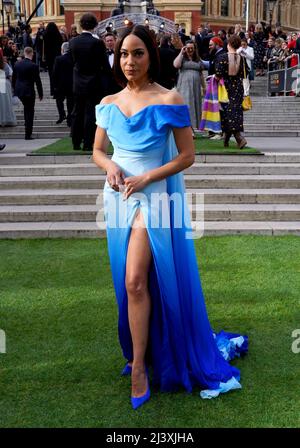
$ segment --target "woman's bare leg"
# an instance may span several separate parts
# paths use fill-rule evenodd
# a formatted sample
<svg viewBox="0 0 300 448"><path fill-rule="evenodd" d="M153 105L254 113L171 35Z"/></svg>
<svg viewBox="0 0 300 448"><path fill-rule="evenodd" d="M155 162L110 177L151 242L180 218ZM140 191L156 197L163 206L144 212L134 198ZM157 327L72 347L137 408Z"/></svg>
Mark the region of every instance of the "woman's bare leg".
<svg viewBox="0 0 300 448"><path fill-rule="evenodd" d="M133 345L133 352L132 373L131 377L132 385L132 396L139 397L145 394L147 390L147 379L145 369L145 354L148 342L149 324L151 305L150 295L148 289L148 273L152 257L148 237L147 231L144 225L143 216L139 209L135 218L130 237L128 247L126 267L126 287L128 298L128 309L129 323Z"/></svg>

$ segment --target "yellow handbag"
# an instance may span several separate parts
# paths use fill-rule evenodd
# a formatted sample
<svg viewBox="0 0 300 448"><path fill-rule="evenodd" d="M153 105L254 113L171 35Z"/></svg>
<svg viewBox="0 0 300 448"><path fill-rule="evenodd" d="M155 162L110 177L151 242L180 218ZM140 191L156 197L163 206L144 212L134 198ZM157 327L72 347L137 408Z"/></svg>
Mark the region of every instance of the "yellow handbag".
<svg viewBox="0 0 300 448"><path fill-rule="evenodd" d="M244 92L248 91L247 92L247 93L244 97L242 104L242 109L245 111L251 110L252 108L252 102L248 92L249 92L250 85L249 81L247 77L245 65L246 64L245 60L243 60L244 72L244 78L243 82ZM248 81L248 83L244 82L247 81ZM246 88L246 84L248 84L247 86Z"/></svg>
<svg viewBox="0 0 300 448"><path fill-rule="evenodd" d="M222 79L221 78L218 84L218 101L221 103L227 103L229 102L228 93L224 83L224 80Z"/></svg>
<svg viewBox="0 0 300 448"><path fill-rule="evenodd" d="M242 103L242 107L244 111L247 111L252 109L252 102L250 96L245 96Z"/></svg>

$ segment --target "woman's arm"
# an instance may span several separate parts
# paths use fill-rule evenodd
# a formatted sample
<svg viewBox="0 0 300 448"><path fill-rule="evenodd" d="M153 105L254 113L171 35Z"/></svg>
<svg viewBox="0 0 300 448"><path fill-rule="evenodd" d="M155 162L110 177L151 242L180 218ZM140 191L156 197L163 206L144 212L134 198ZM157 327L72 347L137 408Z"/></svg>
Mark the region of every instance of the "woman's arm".
<svg viewBox="0 0 300 448"><path fill-rule="evenodd" d="M180 69L182 65L184 55L185 47L182 47L181 51L180 52L176 58L174 59L173 64L176 69Z"/></svg>
<svg viewBox="0 0 300 448"><path fill-rule="evenodd" d="M107 155L107 150L110 142L105 129L101 128L98 126L96 131L93 150L93 160L97 166L103 170L107 172L107 180L110 185L115 191L119 191L118 185L124 184L124 174L118 165L110 159ZM101 104L107 104L111 101L108 101L106 96L101 102Z"/></svg>

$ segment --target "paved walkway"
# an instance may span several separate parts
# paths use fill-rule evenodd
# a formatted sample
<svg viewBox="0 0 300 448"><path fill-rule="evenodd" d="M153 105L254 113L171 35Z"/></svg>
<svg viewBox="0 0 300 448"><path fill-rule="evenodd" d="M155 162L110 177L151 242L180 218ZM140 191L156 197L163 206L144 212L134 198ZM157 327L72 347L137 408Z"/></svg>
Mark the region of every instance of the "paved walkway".
<svg viewBox="0 0 300 448"><path fill-rule="evenodd" d="M35 150L56 142L59 139L42 139L28 140L28 141L21 139L4 139L0 138L0 143L6 144L6 148L2 151L0 153L1 154L28 153Z"/></svg>
<svg viewBox="0 0 300 448"><path fill-rule="evenodd" d="M283 153L300 152L300 138L294 137L289 138L285 137L274 137L276 138L262 137L258 138L254 137L247 137L248 145L253 147L263 152L272 152Z"/></svg>

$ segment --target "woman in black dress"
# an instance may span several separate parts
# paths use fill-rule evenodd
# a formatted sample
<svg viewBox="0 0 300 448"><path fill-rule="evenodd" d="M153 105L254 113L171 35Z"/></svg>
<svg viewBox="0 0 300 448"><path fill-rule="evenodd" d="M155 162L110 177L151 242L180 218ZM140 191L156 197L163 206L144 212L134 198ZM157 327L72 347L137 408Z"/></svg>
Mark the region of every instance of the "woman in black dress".
<svg viewBox="0 0 300 448"><path fill-rule="evenodd" d="M53 82L52 75L54 63L56 57L61 55L61 47L63 40L60 32L57 26L54 22L49 22L46 28L44 36L44 45L45 57L48 69L50 82L50 93L52 97L54 95Z"/></svg>
<svg viewBox="0 0 300 448"><path fill-rule="evenodd" d="M216 63L216 75L217 79L223 78L228 93L229 103L222 103L221 119L222 129L225 136L224 139L224 146L228 148L231 135L233 134L237 142L238 147L241 149L245 147L247 142L241 134L244 130L243 125L243 113L242 104L244 96L243 81L244 76L248 74L248 68L244 57L237 54L237 50L241 45L241 40L239 36L233 34L228 41L228 53L222 54Z"/></svg>
<svg viewBox="0 0 300 448"><path fill-rule="evenodd" d="M265 34L264 34L262 25L260 23L256 25L254 35L253 33L254 45L254 56L255 54L254 62L254 66L256 70L256 76L264 76L264 67L265 45Z"/></svg>

